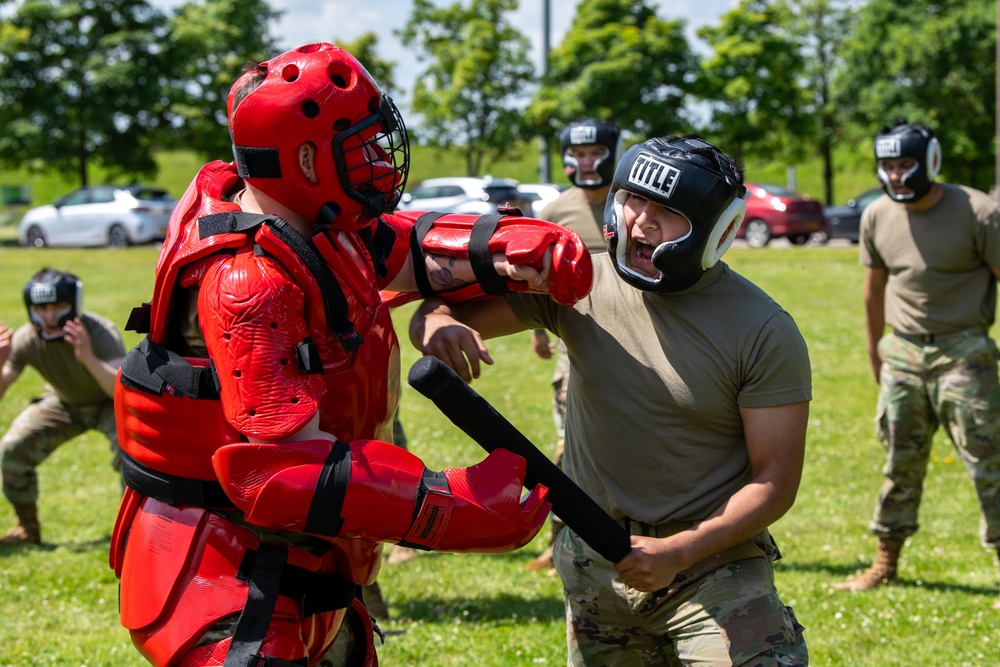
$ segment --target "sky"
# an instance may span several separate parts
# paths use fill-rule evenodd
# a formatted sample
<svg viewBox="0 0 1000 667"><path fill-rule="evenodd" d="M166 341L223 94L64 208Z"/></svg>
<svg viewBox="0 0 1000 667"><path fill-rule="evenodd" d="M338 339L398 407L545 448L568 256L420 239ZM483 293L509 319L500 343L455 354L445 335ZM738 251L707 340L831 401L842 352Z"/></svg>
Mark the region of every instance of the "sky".
<svg viewBox="0 0 1000 667"><path fill-rule="evenodd" d="M379 36L376 48L381 58L396 63L394 74L397 87L404 89L403 98L395 100L404 110L414 80L423 67L401 44L394 31L402 28L412 12L412 0L269 0L272 9L285 12L271 30L281 48L290 49L300 45L320 41L351 41L363 33L374 32ZM722 14L736 6L738 0L653 0L662 19L686 19L689 43L696 49L705 47L694 35L694 30L702 25L716 22ZM544 0L520 0L518 9L511 17L512 24L520 27L533 45L533 58L540 73L542 58L542 29ZM569 27L578 3L573 0L550 0L550 47L555 48ZM181 0L149 0L152 5L168 10L180 4ZM455 0L435 0L436 5L451 5Z"/></svg>

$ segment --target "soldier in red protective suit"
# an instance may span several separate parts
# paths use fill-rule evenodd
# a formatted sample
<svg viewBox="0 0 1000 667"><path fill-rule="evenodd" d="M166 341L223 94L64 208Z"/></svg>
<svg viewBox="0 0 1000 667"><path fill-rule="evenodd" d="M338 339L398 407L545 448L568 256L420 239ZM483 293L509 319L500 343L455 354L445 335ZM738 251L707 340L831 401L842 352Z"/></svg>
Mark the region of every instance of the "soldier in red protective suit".
<svg viewBox="0 0 1000 667"><path fill-rule="evenodd" d="M228 112L236 163L211 162L200 171L175 210L157 266L153 301L134 311L129 327L149 334L123 362L115 399L127 490L112 537L110 563L121 580L120 619L143 655L156 666L375 665L373 627L355 591L376 578L381 542L448 551L501 552L521 547L535 535L550 510L541 484L523 498L524 459L502 449L470 468L429 471L417 457L389 443L400 375L397 339L380 290L439 295L456 301L511 291L549 291L558 302L573 304L590 289L590 260L578 236L554 225L513 215L472 216L410 213L390 216L402 193L408 168L408 142L398 111L351 54L329 44L314 44L283 54L246 72L230 92Z"/></svg>

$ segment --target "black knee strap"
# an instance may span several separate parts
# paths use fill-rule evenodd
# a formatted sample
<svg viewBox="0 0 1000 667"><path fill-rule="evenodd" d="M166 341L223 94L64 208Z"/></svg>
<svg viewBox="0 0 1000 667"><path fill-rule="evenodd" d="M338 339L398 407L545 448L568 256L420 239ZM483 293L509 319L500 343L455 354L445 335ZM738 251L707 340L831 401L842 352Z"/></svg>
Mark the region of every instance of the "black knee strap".
<svg viewBox="0 0 1000 667"><path fill-rule="evenodd" d="M254 562L248 581L248 597L236 625L229 649L223 667L251 667L259 663L257 655L263 643L276 603L282 576L288 553L287 549L269 545L261 545Z"/></svg>

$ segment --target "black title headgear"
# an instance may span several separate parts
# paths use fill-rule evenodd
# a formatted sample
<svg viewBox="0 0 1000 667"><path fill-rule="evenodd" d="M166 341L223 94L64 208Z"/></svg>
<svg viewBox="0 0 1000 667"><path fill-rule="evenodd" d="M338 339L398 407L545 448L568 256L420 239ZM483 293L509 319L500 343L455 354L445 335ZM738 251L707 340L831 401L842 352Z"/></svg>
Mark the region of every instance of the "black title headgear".
<svg viewBox="0 0 1000 667"><path fill-rule="evenodd" d="M941 168L942 154L940 144L931 129L925 125L910 124L905 121L901 121L891 128L883 128L875 139L874 146L878 177L886 193L895 201L907 203L918 201L929 192ZM893 188L888 175L881 166L881 159L911 158L916 161L917 165L905 173L900 180L902 186L912 191L908 194L900 194Z"/></svg>
<svg viewBox="0 0 1000 667"><path fill-rule="evenodd" d="M563 130L559 138L559 148L564 167L573 171L568 177L575 186L587 189L597 189L607 185L611 178L618 158L621 153L621 131L616 125L592 119L573 122ZM607 154L595 163L594 168L598 175L597 180L582 180L578 162L568 151L571 147L584 145L598 145L607 148Z"/></svg>
<svg viewBox="0 0 1000 667"><path fill-rule="evenodd" d="M630 149L616 167L605 209L605 239L616 270L625 281L640 289L659 292L672 292L689 288L710 268L715 265L732 243L745 215L745 189L734 162L713 145L695 137L682 138L668 137L661 139L652 139ZM687 218L690 225L689 232L680 238L660 244L653 252L652 263L661 274L660 278L652 279L629 269L627 261L628 240L623 215L624 204L630 193L638 194Z"/></svg>
<svg viewBox="0 0 1000 667"><path fill-rule="evenodd" d="M82 282L73 274L49 268L44 268L33 276L23 287L23 296L30 320L34 327L45 340L60 340L64 337L61 331L57 334L45 334L45 322L32 310L32 306L63 302L69 305L59 316L57 325L61 328L70 320L78 316L82 311L83 289Z"/></svg>

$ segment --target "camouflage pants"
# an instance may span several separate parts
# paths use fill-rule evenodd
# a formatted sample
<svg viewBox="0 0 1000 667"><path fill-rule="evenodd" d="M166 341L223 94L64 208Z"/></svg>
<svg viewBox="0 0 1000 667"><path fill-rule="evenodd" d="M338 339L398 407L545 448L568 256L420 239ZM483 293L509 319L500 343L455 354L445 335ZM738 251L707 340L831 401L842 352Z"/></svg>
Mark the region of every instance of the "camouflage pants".
<svg viewBox="0 0 1000 667"><path fill-rule="evenodd" d="M943 427L971 476L980 505L981 515L980 536L985 546L1000 547L1000 387L998 383L997 348L988 336L963 333L928 345L895 335L887 335L878 343L882 362L876 423L877 434L888 455L883 471L885 481L880 491L871 526L872 531L877 537L903 539L918 530L917 517L933 436L939 426Z"/></svg>
<svg viewBox="0 0 1000 667"><path fill-rule="evenodd" d="M66 441L91 429L99 430L109 439L112 456L112 466L116 471L121 469L121 459L116 430L113 403L110 399L103 403L70 407L53 394L47 393L34 401L14 419L0 443L0 468L2 472L3 494L13 504L32 504L38 501L38 480L36 469L47 457Z"/></svg>
<svg viewBox="0 0 1000 667"><path fill-rule="evenodd" d="M563 582L566 599L568 662L569 667L733 666L737 665L803 667L808 664L808 654L801 627L790 608L783 605L775 589L770 556L737 560L690 579L660 595L633 590L619 578L612 565L583 543L570 528L558 536L553 561Z"/></svg>

